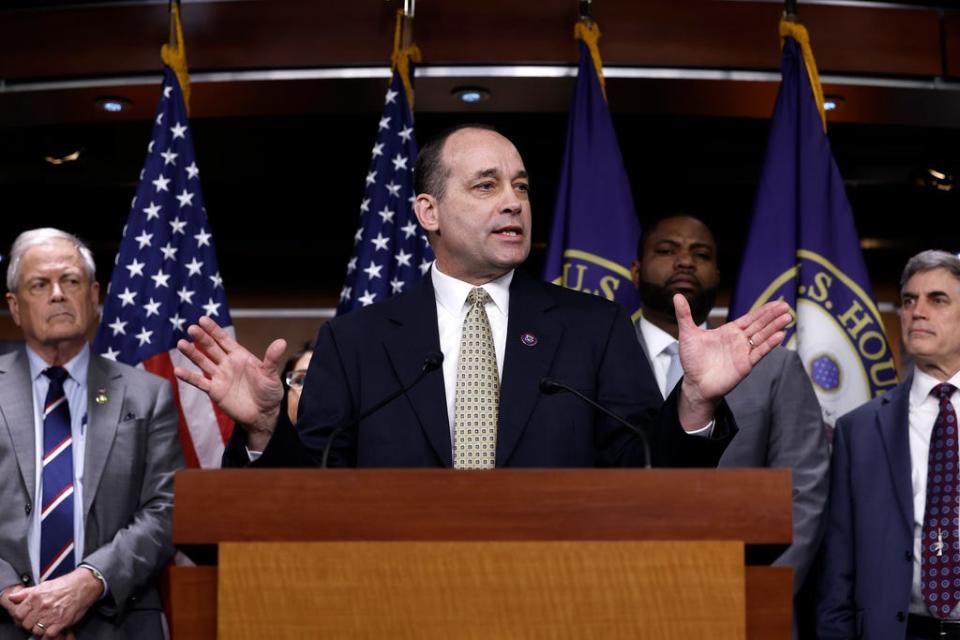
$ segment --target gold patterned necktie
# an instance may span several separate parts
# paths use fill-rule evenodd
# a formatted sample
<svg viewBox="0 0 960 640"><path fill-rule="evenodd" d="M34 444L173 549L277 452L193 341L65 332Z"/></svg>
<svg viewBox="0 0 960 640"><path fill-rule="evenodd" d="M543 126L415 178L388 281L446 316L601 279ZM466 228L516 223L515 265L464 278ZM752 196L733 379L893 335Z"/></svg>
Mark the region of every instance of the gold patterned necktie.
<svg viewBox="0 0 960 640"><path fill-rule="evenodd" d="M484 305L492 299L483 288L478 287L471 290L467 300L470 307L464 321L460 346L456 387L454 429L454 469L491 469L495 467L497 427L500 387L495 348L488 317Z"/></svg>

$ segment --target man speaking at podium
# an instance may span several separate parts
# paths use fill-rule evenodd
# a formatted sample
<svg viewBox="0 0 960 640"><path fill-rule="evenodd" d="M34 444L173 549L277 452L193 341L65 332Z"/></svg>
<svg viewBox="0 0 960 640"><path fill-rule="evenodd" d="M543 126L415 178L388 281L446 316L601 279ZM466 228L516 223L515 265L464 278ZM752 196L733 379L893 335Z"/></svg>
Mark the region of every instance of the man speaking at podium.
<svg viewBox="0 0 960 640"><path fill-rule="evenodd" d="M437 260L415 289L328 322L321 328L301 401L297 429L278 418L282 389L278 373L286 342L274 340L260 361L207 318L188 329L193 343L181 340L178 347L201 371L175 370L181 379L205 391L240 425L224 456L225 465L292 466L441 467L480 469L503 467L713 466L737 429L721 399L781 340L790 317L785 303L771 303L717 329L706 332L695 327L684 296L674 297L680 326L680 354L686 376L664 403L654 382L640 366L642 355L627 314L615 303L539 281L516 269L529 255L531 240L530 183L519 152L508 139L488 127L469 125L451 129L423 147L417 159L415 212L431 243ZM609 416L604 410L627 418L630 425Z"/></svg>

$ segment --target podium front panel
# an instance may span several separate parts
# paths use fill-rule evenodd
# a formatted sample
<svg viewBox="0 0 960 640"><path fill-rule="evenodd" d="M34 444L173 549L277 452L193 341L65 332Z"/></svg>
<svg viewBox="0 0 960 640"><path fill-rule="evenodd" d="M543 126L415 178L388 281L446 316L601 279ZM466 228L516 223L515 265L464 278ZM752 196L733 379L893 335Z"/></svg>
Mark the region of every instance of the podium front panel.
<svg viewBox="0 0 960 640"><path fill-rule="evenodd" d="M340 638L613 638L686 639L704 637L741 640L745 637L743 544L734 542L412 542L228 543L221 546L218 580L219 601L218 638L317 638L326 631Z"/></svg>

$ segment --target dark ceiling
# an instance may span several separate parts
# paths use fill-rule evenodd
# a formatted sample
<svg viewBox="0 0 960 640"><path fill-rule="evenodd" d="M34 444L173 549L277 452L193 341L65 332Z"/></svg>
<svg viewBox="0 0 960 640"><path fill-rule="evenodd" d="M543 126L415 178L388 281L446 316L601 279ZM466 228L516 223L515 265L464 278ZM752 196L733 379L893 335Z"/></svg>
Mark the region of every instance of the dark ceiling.
<svg viewBox="0 0 960 640"><path fill-rule="evenodd" d="M263 300L288 297L329 304L341 285L386 80L381 76L389 59L396 2L358 0L353 3L240 1L185 2L183 11L189 60L194 78L191 122L206 204L228 293ZM5 246L23 229L47 224L71 229L88 238L105 266L116 249L142 162L159 91L159 46L166 39L166 2L22 2L0 1L0 200L4 216L0 245ZM731 286L749 217L776 89L778 3L700 0L677 5L664 1L596 0L594 14L605 34L600 44L610 71L608 94L641 220L664 204L680 201L698 208L718 232L726 286ZM808 27L827 92L843 97L839 110L830 113L830 138L856 217L872 278L882 288L895 280L906 257L924 247L960 249L957 192L934 188L925 179L929 168L960 176L960 14L951 3L800 3L800 17ZM530 3L421 0L417 5L416 38L425 56L417 86L416 135L421 140L449 124L470 120L494 123L516 142L532 175L536 248L529 267L538 272L550 222L573 80L550 72L517 77L532 65L564 70L576 60L571 34L578 4L573 0ZM488 87L492 98L477 107L453 101L451 88L466 84ZM113 115L96 110L95 99L104 95L121 95L133 103L129 112ZM81 150L79 161L53 166L43 158ZM300 79L273 79L268 71L300 70ZM330 77L343 70L361 71L355 79Z"/></svg>

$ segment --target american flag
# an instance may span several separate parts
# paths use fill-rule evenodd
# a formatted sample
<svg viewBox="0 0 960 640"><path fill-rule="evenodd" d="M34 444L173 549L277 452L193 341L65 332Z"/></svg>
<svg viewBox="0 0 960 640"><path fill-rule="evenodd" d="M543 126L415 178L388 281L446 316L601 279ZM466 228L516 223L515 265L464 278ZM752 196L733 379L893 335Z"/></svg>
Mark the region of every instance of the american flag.
<svg viewBox="0 0 960 640"><path fill-rule="evenodd" d="M173 377L174 366L197 370L175 347L177 340L186 337L186 328L205 314L232 333L232 325L201 192L199 176L182 91L173 70L164 68L163 94L158 106L146 158L116 259L94 345L94 351L117 361L141 367L171 380L180 416L180 436L188 466L217 467L234 423L210 401L205 393Z"/></svg>
<svg viewBox="0 0 960 640"><path fill-rule="evenodd" d="M360 224L354 236L354 251L348 263L346 276L338 307L338 314L375 303L410 288L429 268L434 256L426 237L413 212L413 171L417 155L412 116L399 70L395 71L386 94L384 110L378 125L378 133L366 179L365 193L360 206Z"/></svg>

